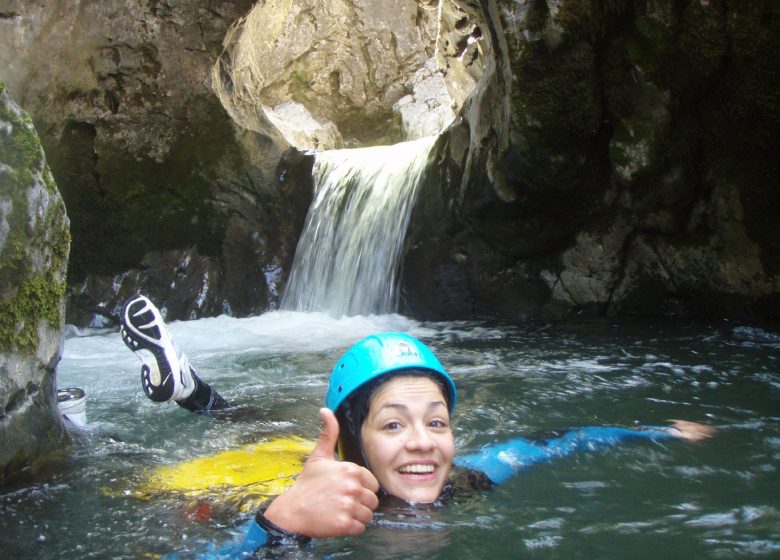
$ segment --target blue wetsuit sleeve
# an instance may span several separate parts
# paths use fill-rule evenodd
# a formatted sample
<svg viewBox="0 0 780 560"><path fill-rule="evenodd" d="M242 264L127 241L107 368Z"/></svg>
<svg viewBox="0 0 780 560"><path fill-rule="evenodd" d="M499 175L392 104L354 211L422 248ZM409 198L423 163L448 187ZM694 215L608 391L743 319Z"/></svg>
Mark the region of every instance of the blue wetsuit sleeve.
<svg viewBox="0 0 780 560"><path fill-rule="evenodd" d="M516 438L503 443L489 445L483 448L479 453L460 457L455 460L456 465L484 472L493 483L500 484L513 476L520 470L536 463L563 457L580 451L594 451L611 447L626 441L637 439L647 439L658 441L675 437L669 428L658 426L633 429L618 427L588 427L569 430L562 435L553 439L535 440L524 438Z"/></svg>
<svg viewBox="0 0 780 560"><path fill-rule="evenodd" d="M203 560L218 560L249 557L257 549L264 546L290 545L295 546L300 546L308 543L311 539L300 534L289 531L277 526L265 517L264 513L268 503L257 511L254 519L246 523L242 529L244 533L242 537L219 547L214 544L210 545L206 551L196 558ZM175 558L175 556L169 556L168 558Z"/></svg>
<svg viewBox="0 0 780 560"><path fill-rule="evenodd" d="M219 547L213 544L204 552L196 557L200 560L224 560L240 558L248 558L259 548L265 545L268 540L268 533L259 525L255 519L250 520L243 528L245 532L242 538L236 540L225 544ZM177 558L177 555L165 555L165 559L172 559Z"/></svg>

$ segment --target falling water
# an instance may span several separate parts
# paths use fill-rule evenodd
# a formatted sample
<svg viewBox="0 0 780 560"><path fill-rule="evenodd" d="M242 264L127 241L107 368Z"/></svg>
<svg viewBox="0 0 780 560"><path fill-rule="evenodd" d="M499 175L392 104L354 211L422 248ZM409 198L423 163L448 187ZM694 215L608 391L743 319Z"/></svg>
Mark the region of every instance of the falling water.
<svg viewBox="0 0 780 560"><path fill-rule="evenodd" d="M435 137L428 138L387 146L321 152L317 154L313 172L316 186L315 198L309 210L303 232L298 244L290 278L282 303L282 309L326 312L335 317L390 313L396 311L399 288L399 271L404 241L410 215Z"/></svg>

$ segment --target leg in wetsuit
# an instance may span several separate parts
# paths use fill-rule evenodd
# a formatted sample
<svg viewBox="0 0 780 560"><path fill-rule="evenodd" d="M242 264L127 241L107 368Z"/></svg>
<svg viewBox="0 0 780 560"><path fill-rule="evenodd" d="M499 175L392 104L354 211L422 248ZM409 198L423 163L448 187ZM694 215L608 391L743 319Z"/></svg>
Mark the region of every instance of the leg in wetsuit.
<svg viewBox="0 0 780 560"><path fill-rule="evenodd" d="M210 412L228 409L230 405L220 394L196 375L185 354L177 349L158 309L149 299L142 295L137 295L127 300L123 306L120 319L121 325L120 331L123 341L142 361L141 375L143 391L152 401L163 402L173 400L181 407L194 412Z"/></svg>

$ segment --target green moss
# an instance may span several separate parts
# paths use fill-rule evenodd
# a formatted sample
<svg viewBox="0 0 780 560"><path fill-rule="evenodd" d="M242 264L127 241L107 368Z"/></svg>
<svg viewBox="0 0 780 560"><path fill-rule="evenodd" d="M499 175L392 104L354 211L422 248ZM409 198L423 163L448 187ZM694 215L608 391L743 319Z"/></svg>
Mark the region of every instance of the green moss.
<svg viewBox="0 0 780 560"><path fill-rule="evenodd" d="M37 173L42 173L42 177L47 190L51 194L55 194L57 190L56 183L49 168L45 164L45 160L41 144L31 118L27 113L13 110L10 100L4 92L4 85L0 92L4 99L0 103L0 121L11 123L11 134L0 137L0 153L2 160L8 167L4 174L4 180L10 192L17 188L26 188L32 184Z"/></svg>
<svg viewBox="0 0 780 560"><path fill-rule="evenodd" d="M67 264L70 240L67 224L67 215L62 200L56 197L53 207L48 208L44 223L36 224L34 232L30 230L27 194L39 173L48 192L57 195L57 188L52 175L45 163L41 146L30 117L25 113L14 110L7 96L3 95L0 111L0 120L11 123L11 134L0 138L0 150L4 162L12 171L4 173L4 197L10 201L12 210L5 216L9 229L0 254L0 291L4 296L0 304L0 351L16 351L24 353L35 353L38 345L38 326L42 320L50 327L56 329L61 325L60 308L65 289L65 282L56 279L63 277ZM46 271L33 271L29 256L31 251L49 256Z"/></svg>
<svg viewBox="0 0 780 560"><path fill-rule="evenodd" d="M59 194L54 177L50 169L47 164L44 169L43 174L44 183L49 194Z"/></svg>
<svg viewBox="0 0 780 560"><path fill-rule="evenodd" d="M56 205L56 206L49 211L45 228L49 235L47 235L47 247L50 258L49 267L52 271L64 274L67 267L70 249L71 239L65 206L59 196Z"/></svg>
<svg viewBox="0 0 780 560"><path fill-rule="evenodd" d="M15 204L14 211L8 216L10 228L0 259L0 292L7 294L0 302L0 351L17 351L25 353L35 353L38 343L37 327L42 319L52 329L61 327L60 306L65 290L64 276L70 247L70 236L67 226L67 217L63 203L60 199L56 206L48 212L45 223L40 225L39 231L30 236L27 230L25 205ZM29 258L31 249L49 256L46 271L33 273Z"/></svg>
<svg viewBox="0 0 780 560"><path fill-rule="evenodd" d="M18 229L12 226L11 230L2 251L0 265L0 287L4 291L11 289L28 273L28 264L26 254L26 239L22 238L18 233Z"/></svg>
<svg viewBox="0 0 780 560"><path fill-rule="evenodd" d="M301 93L311 90L310 80L306 73L295 69L290 75L288 81L290 89L293 92Z"/></svg>
<svg viewBox="0 0 780 560"><path fill-rule="evenodd" d="M14 297L0 300L0 351L7 352L15 351L25 354L34 354L38 347L38 325L42 320L52 329L61 328L60 304L65 294L65 282L57 281L53 271L49 270L42 274L25 279L18 288Z"/></svg>
<svg viewBox="0 0 780 560"><path fill-rule="evenodd" d="M43 155L41 145L29 115L25 113L18 113L12 110L10 103L0 103L0 121L10 122L13 128L12 134L0 138L0 151L4 163L15 169L40 169Z"/></svg>

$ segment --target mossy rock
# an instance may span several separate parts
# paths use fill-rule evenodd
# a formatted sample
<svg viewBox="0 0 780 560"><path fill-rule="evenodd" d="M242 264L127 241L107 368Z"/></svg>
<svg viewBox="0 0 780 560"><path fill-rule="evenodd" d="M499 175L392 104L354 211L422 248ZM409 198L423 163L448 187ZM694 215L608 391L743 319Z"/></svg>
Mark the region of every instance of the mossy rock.
<svg viewBox="0 0 780 560"><path fill-rule="evenodd" d="M30 117L15 105L3 88L0 93L0 179L7 186L0 197L3 204L3 216L6 229L0 233L0 352L20 352L34 356L38 347L38 329L41 321L54 331L61 328L65 277L70 242L69 223L63 202L58 192Z"/></svg>
<svg viewBox="0 0 780 560"><path fill-rule="evenodd" d="M50 458L67 443L68 437L57 409L54 367L59 360L60 344L64 318L65 279L70 241L68 218L31 120L10 98L0 83L0 182L3 186L0 196L0 442L0 483Z"/></svg>

